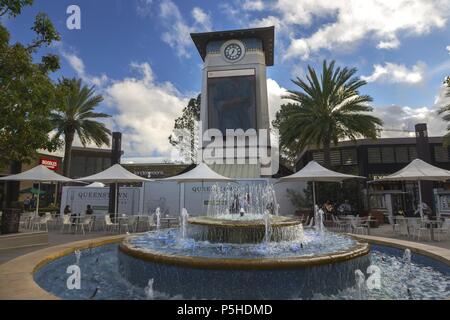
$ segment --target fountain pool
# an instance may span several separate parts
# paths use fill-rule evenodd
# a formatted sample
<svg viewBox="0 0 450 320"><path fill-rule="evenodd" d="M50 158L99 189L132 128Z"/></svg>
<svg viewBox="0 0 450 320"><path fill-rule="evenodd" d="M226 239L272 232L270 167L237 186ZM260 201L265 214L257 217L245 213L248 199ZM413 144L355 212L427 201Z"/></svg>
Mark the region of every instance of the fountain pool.
<svg viewBox="0 0 450 320"><path fill-rule="evenodd" d="M54 260L43 266L34 273L34 279L39 286L58 297L64 299L90 299L94 300L115 299L175 299L200 298L200 296L186 297L180 293L172 294L159 291L158 280L152 278L142 282L143 286L131 284L123 275L120 266L119 244L109 244L93 248L82 250L79 265L82 273L81 290L68 290L66 284L69 275L66 273L67 267L76 263L77 257L72 253L58 259ZM308 298L313 299L410 299L445 299L450 297L450 267L444 263L416 253L411 254L410 272L408 272L408 264L404 258L404 250L386 246L371 245L371 251L367 256L371 265L377 265L380 269L381 288L370 290L358 291L357 278L353 275L353 280L349 287L327 294L317 291ZM215 281L208 285L216 288L214 298L219 299L223 298L221 292L225 289L235 292L245 285L252 286L256 292L260 287L260 282L242 284L237 287L229 288L226 283ZM282 287L279 293L272 294L261 292L261 298L276 299L285 298ZM293 292L287 299L305 299L300 292ZM188 281L184 284L194 289L198 286L193 279ZM362 274L367 278L366 270L362 269ZM216 249L217 255L225 254ZM149 295L149 283L153 289ZM365 285L359 278L360 284Z"/></svg>

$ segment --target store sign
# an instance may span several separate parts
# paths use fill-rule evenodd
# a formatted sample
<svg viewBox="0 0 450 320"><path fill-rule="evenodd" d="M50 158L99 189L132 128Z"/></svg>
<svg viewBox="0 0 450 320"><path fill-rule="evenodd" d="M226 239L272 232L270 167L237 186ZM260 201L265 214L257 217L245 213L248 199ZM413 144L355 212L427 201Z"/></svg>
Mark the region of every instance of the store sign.
<svg viewBox="0 0 450 320"><path fill-rule="evenodd" d="M58 160L51 159L45 158L40 158L40 162L39 163L47 167L48 169L56 171L57 169L58 171Z"/></svg>

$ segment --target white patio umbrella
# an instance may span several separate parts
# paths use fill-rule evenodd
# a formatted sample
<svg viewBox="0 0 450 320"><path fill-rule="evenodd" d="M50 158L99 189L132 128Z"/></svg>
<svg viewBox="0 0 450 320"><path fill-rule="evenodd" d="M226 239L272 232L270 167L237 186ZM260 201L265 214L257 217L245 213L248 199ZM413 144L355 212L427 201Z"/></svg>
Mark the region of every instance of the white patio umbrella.
<svg viewBox="0 0 450 320"><path fill-rule="evenodd" d="M43 165L39 165L31 169L21 173L0 178L0 180L7 181L30 181L38 183L38 189L40 194L40 187L42 182L73 182L74 180L58 174L55 172L49 169ZM39 200L40 196L38 195L37 199L36 210L36 214L38 213L39 205Z"/></svg>
<svg viewBox="0 0 450 320"><path fill-rule="evenodd" d="M444 181L450 179L450 171L436 167L420 159L416 159L402 169L388 176L377 179L372 182L387 181L417 181L418 185L419 195L419 203L420 214L422 218L423 216L422 198L421 191L421 181Z"/></svg>
<svg viewBox="0 0 450 320"><path fill-rule="evenodd" d="M202 182L202 190L201 194L202 208L203 206L203 188L204 182L215 182L224 181L235 182L235 180L221 175L212 170L208 165L204 163L200 163L193 169L185 173L175 176L159 180L162 181L175 181L179 183L196 182Z"/></svg>
<svg viewBox="0 0 450 320"><path fill-rule="evenodd" d="M312 181L313 197L313 204L315 209L316 201L315 186L315 182L341 182L345 180L354 178L365 179L365 177L346 174L341 173L330 170L322 166L315 161L310 161L304 168L297 172L289 176L283 177L278 180L278 182L295 181Z"/></svg>
<svg viewBox="0 0 450 320"><path fill-rule="evenodd" d="M117 204L118 186L119 183L124 183L143 182L152 181L154 180L144 178L134 174L124 168L119 164L115 164L109 168L99 173L89 176L77 179L77 181L90 182L98 182L111 184L115 184L115 210L114 214L117 216L118 212Z"/></svg>

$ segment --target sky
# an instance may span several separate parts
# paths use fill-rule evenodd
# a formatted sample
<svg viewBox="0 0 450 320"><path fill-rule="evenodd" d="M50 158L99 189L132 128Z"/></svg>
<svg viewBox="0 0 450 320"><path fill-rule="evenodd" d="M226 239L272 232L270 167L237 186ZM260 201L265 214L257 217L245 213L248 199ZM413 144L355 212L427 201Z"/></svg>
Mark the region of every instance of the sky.
<svg viewBox="0 0 450 320"><path fill-rule="evenodd" d="M442 82L450 73L450 0L275 0L269 1L253 0L210 1L206 0L35 0L34 6L25 8L19 17L0 21L11 31L12 41L30 42L34 36L30 28L37 12L47 12L61 36L61 41L39 53L53 52L61 56L61 69L51 76L56 80L62 76L82 78L86 84L95 86L105 99L98 109L114 116L105 123L112 131L122 131L124 157L135 159L164 159L174 154L167 138L171 133L175 119L191 97L195 97L201 90L201 73L202 61L190 37L190 32L200 32L268 26L275 26L275 65L268 68L267 80L270 112L272 118L284 100L280 99L287 89L296 89L291 79L304 76L307 65L320 69L323 60L335 60L338 65L358 68L357 75L369 82L360 92L372 96L375 113L383 119L386 129L413 131L415 123L427 121L430 136L444 134L447 126L436 113L438 107L448 103ZM81 11L81 30L70 30L65 21L71 15L66 12L69 5L78 5ZM381 135L386 137L410 135L411 133L385 130Z"/></svg>

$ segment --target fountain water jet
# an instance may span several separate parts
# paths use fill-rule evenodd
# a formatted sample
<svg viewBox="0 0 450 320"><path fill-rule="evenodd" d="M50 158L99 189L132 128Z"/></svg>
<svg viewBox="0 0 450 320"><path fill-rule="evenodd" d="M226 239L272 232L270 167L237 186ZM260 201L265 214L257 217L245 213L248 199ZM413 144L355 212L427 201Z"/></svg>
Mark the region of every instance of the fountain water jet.
<svg viewBox="0 0 450 320"><path fill-rule="evenodd" d="M161 224L160 219L161 213L160 211L160 207L157 207L155 211L156 221L156 228L159 232Z"/></svg>

